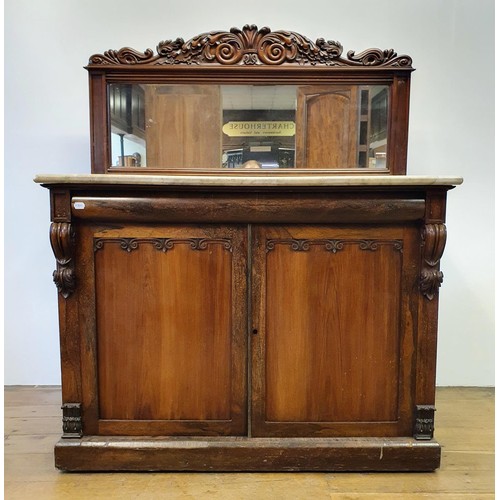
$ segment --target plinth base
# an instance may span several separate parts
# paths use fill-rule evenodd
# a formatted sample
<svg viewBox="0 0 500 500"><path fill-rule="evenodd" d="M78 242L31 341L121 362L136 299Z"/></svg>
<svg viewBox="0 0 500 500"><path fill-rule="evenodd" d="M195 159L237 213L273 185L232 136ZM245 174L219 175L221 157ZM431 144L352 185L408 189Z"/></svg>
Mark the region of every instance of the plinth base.
<svg viewBox="0 0 500 500"><path fill-rule="evenodd" d="M87 436L80 439L62 439L55 445L55 463L57 468L68 471L255 471L431 471L437 469L440 463L441 447L436 441L418 441L411 438L257 438L239 437L189 438L163 437L145 438L94 436Z"/></svg>

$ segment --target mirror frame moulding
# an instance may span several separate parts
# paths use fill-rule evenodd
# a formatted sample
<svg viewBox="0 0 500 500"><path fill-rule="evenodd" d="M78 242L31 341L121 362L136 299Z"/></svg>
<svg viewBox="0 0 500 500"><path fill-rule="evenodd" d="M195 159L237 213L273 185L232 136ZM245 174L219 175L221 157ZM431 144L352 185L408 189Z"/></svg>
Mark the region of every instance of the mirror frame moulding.
<svg viewBox="0 0 500 500"><path fill-rule="evenodd" d="M142 52L127 47L92 55L86 68L89 73L91 145L91 173L131 173L188 175L193 173L193 169L123 168L111 166L110 126L108 112L108 85L112 83L193 84L254 84L325 85L329 84L390 85L390 101L388 117L387 169L288 169L278 174L324 174L331 175L348 174L362 175L383 173L397 175L406 175L410 87L410 75L413 70L411 57L404 55L400 56L392 49L368 49L358 53L350 51L342 58L343 48L340 43L319 38L315 42L293 31L271 31L267 26L259 29L254 25L245 25L242 29L232 28L228 31L213 31L196 36L186 42L182 39L162 41L156 46L156 55L150 48ZM200 174L221 174L220 169L195 169ZM224 175L238 175L234 168ZM264 175L267 173L256 171L251 175Z"/></svg>

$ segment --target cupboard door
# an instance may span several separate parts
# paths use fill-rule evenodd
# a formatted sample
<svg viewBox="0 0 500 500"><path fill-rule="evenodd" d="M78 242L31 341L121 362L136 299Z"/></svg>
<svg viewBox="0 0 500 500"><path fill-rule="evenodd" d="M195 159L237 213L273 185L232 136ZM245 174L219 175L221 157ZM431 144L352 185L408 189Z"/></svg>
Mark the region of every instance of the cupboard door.
<svg viewBox="0 0 500 500"><path fill-rule="evenodd" d="M221 168L221 142L222 116L220 91L218 86L210 85L194 85L190 86L168 85L147 85L145 90L147 166L154 168L171 168L178 169L201 168Z"/></svg>
<svg viewBox="0 0 500 500"><path fill-rule="evenodd" d="M128 226L122 229L101 226L87 229L86 259L92 256L95 278L95 305L96 323L95 346L96 381L88 392L97 396L87 402L98 417L93 431L98 434L119 435L235 435L246 433L246 366L247 362L246 265L246 228L232 227L154 227Z"/></svg>
<svg viewBox="0 0 500 500"><path fill-rule="evenodd" d="M303 86L298 88L297 95L296 142L296 168L312 168L341 169L357 167L356 155L358 135L358 86L343 87L319 86Z"/></svg>
<svg viewBox="0 0 500 500"><path fill-rule="evenodd" d="M411 300L417 279L415 261L419 246L418 233L415 228L394 227L388 228L365 227L357 229L317 226L304 227L296 226L283 227L261 226L253 231L252 241L253 261L252 284L253 289L252 384L252 433L256 436L386 436L411 435L412 415L412 400L413 328L415 316Z"/></svg>

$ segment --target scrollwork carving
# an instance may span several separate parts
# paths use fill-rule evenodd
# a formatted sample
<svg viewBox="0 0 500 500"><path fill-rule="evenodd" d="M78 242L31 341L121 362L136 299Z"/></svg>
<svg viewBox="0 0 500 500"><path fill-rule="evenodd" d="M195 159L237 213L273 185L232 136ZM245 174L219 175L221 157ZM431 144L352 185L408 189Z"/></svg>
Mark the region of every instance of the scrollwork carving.
<svg viewBox="0 0 500 500"><path fill-rule="evenodd" d="M52 223L50 229L50 240L54 255L56 259L56 269L53 273L53 279L59 292L66 299L74 292L76 284L73 255L74 251L75 235L71 224L66 222L61 223Z"/></svg>
<svg viewBox="0 0 500 500"><path fill-rule="evenodd" d="M338 42L318 38L315 43L306 37L292 31L272 31L267 27L259 28L255 25L245 25L242 29L232 28L228 31L215 31L201 34L185 42L182 38L159 42L156 56L150 48L142 52L126 47L119 50L111 50L91 56L88 65L173 65L178 64L193 65L217 63L223 65L280 65L285 64L363 67L386 67L411 68L412 61L409 56L398 56L394 50L369 49L357 54L352 51L347 52L347 58L342 58L343 46Z"/></svg>
<svg viewBox="0 0 500 500"><path fill-rule="evenodd" d="M352 240L330 239L290 239L269 239L266 243L266 252L273 250L277 244L289 245L292 251L309 251L312 245L322 245L326 251L336 253L344 248L344 245L349 244L357 244L360 250L376 251L380 245L392 245L395 251L402 252L403 246L402 240Z"/></svg>
<svg viewBox="0 0 500 500"><path fill-rule="evenodd" d="M434 296L438 293L439 288L442 284L444 275L439 269L439 265L446 243L446 225L438 223L434 223L425 225L422 230L423 251L422 264L420 278L420 292L429 300L433 300Z"/></svg>
<svg viewBox="0 0 500 500"><path fill-rule="evenodd" d="M174 248L174 245L181 244L187 244L193 250L206 250L210 244L221 244L225 250L232 251L232 244L230 239L222 238L195 238L183 239L161 238L98 238L94 240L94 251L97 251L103 248L104 244L111 243L118 243L120 248L130 253L134 250L138 249L140 244L145 243L153 244L154 249L165 252Z"/></svg>
<svg viewBox="0 0 500 500"><path fill-rule="evenodd" d="M102 54L96 54L92 56L89 61L89 64L95 65L118 64L130 65L135 64L147 63L157 58L152 50L148 49L143 53L131 48L125 47L119 50L111 50L106 51Z"/></svg>
<svg viewBox="0 0 500 500"><path fill-rule="evenodd" d="M347 59L352 62L364 66L381 66L404 67L410 67L412 63L411 57L403 55L398 57L396 52L392 49L380 50L382 49L369 49L355 55L354 51L349 51L347 54Z"/></svg>

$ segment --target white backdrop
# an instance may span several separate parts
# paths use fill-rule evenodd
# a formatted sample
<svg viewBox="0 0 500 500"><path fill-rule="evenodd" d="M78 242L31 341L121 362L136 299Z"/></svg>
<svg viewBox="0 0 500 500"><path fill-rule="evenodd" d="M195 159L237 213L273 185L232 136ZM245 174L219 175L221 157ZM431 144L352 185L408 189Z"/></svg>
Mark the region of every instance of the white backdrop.
<svg viewBox="0 0 500 500"><path fill-rule="evenodd" d="M234 0L200 1L147 0L140 2L129 0L6 0L5 11L5 384L60 384L58 344L57 298L51 275L55 264L48 240L49 214L48 192L31 181L36 173L90 173L87 73L83 68L91 54L128 46L142 50L164 40L182 36L185 40L202 32L252 24L278 29L293 30L314 39L321 37L340 41L346 50L360 51L370 47L389 48L412 56L415 69L412 80L408 174L463 175L465 183L449 193L448 222L449 239L442 263L445 278L440 297L438 380L439 385L494 385L494 254L493 249L494 167L494 0L318 0L309 3L297 0L240 2Z"/></svg>

